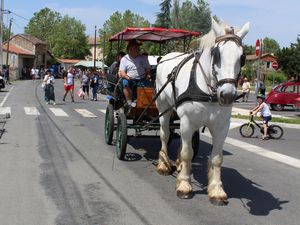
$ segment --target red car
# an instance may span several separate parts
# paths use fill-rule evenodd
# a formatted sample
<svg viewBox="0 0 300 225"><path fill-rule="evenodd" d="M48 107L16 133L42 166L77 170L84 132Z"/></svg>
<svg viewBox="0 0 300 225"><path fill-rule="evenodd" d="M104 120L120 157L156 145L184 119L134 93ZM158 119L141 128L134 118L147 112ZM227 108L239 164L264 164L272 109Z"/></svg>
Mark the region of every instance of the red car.
<svg viewBox="0 0 300 225"><path fill-rule="evenodd" d="M295 109L298 102L297 103L297 98L299 98L300 96L300 82L286 82L278 85L274 87L270 93L268 95L266 99L266 103L268 103L273 110L279 111L283 110L285 106L293 106Z"/></svg>

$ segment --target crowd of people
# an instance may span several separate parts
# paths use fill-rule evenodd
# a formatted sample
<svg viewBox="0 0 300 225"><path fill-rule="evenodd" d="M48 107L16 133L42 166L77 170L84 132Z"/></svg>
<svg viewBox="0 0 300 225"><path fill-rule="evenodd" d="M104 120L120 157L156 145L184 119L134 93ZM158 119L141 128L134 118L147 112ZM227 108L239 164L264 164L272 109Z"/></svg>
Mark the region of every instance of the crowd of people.
<svg viewBox="0 0 300 225"><path fill-rule="evenodd" d="M64 94L62 100L64 103L69 92L70 94L71 102L74 103L75 78L79 78L80 85L77 93L79 98L84 99L86 96L88 100L90 96L89 91L92 88L92 98L89 100L97 101L97 92L104 75L101 69L97 70L92 68L92 69L83 70L75 69L72 65L66 70L63 68L61 72L64 84ZM52 100L54 106L56 104L55 99L54 87L55 79L54 73L49 69L47 69L44 76L40 77L43 81L42 86L45 92L45 100L47 104L50 104Z"/></svg>

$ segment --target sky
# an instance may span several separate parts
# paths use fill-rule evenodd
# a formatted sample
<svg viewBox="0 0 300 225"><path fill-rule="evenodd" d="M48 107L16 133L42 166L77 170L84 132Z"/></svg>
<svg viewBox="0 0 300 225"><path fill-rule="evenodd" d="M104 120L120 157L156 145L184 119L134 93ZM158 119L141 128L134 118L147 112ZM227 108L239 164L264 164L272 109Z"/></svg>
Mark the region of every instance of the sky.
<svg viewBox="0 0 300 225"><path fill-rule="evenodd" d="M276 40L281 47L289 47L291 43L295 43L297 38L300 33L300 0L207 0L212 14L217 16L222 21L234 27L242 27L246 22L250 21L250 30L243 42L248 45L255 45L256 39L262 39L266 37ZM34 13L40 11L42 8L47 7L64 15L68 15L81 21L86 27L86 35L94 35L94 27L101 28L103 24L114 12L118 11L122 13L127 9L134 13L143 17L153 24L156 18L156 14L160 11L159 5L162 0L67 0L4 0L4 9L13 12L10 14L5 14L3 21L7 26L11 17L13 18L12 31L15 34L24 32L24 28L32 17ZM196 2L196 0L191 1Z"/></svg>

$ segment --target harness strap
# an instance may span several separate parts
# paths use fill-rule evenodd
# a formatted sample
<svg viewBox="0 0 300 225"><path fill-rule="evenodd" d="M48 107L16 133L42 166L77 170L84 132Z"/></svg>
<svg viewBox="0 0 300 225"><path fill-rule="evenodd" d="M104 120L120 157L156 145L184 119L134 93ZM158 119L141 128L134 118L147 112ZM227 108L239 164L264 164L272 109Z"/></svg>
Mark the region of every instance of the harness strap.
<svg viewBox="0 0 300 225"><path fill-rule="evenodd" d="M194 62L193 60L193 65L190 73L190 77L188 86L187 90L178 97L175 102L176 108L181 104L186 101L190 101L207 102L217 102L217 98L216 94L208 94L199 88L196 82L196 68L201 56L203 51L199 52L196 52Z"/></svg>

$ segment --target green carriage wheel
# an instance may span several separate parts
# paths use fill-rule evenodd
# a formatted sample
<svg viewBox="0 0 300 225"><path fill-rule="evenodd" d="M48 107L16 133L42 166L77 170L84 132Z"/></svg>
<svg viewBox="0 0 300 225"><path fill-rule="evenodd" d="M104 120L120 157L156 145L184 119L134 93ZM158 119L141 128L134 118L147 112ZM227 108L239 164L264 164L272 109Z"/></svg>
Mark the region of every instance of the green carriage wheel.
<svg viewBox="0 0 300 225"><path fill-rule="evenodd" d="M123 161L126 153L127 141L127 119L125 114L124 113L120 113L118 117L117 123L116 134L116 150L117 158Z"/></svg>
<svg viewBox="0 0 300 225"><path fill-rule="evenodd" d="M114 128L114 112L112 104L108 104L106 111L105 118L105 142L109 145L111 145L112 144Z"/></svg>

